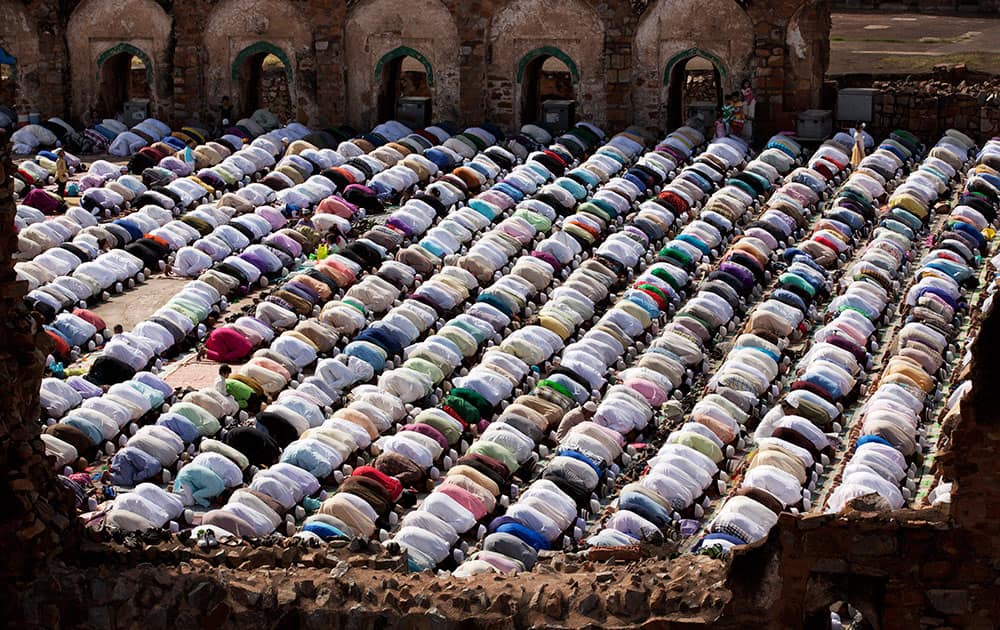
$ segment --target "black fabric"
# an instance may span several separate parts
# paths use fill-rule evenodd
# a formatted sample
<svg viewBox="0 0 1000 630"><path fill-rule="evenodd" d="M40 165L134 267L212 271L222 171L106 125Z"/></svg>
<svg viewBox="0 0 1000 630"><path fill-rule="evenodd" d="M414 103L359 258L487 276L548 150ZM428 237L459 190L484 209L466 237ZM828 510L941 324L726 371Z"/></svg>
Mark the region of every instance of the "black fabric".
<svg viewBox="0 0 1000 630"><path fill-rule="evenodd" d="M222 262L215 265L214 269L219 272L233 277L237 279L241 285L249 285L249 278L245 275L241 269L229 263Z"/></svg>
<svg viewBox="0 0 1000 630"><path fill-rule="evenodd" d="M246 456L251 464L259 467L272 465L278 462L280 457L280 450L276 441L268 434L254 427L238 427L229 431L222 437L222 441Z"/></svg>
<svg viewBox="0 0 1000 630"><path fill-rule="evenodd" d="M158 270L159 262L165 259L168 254L168 250L155 240L144 237L133 243L126 246L125 250L143 261L145 267L151 270Z"/></svg>
<svg viewBox="0 0 1000 630"><path fill-rule="evenodd" d="M247 226L240 222L236 221L233 221L228 224L230 225L246 237L252 242L256 242L256 236L254 232Z"/></svg>
<svg viewBox="0 0 1000 630"><path fill-rule="evenodd" d="M90 262L91 258L83 249L72 243L64 243L60 245L60 247L72 254L82 262Z"/></svg>
<svg viewBox="0 0 1000 630"><path fill-rule="evenodd" d="M719 280L724 282L740 295L745 296L744 286L742 282L730 273L723 270L716 270L709 274L708 279L711 280Z"/></svg>
<svg viewBox="0 0 1000 630"><path fill-rule="evenodd" d="M715 280L706 282L702 289L718 295L727 301L734 309L738 309L740 305L740 299L738 293L728 284L720 280Z"/></svg>
<svg viewBox="0 0 1000 630"><path fill-rule="evenodd" d="M132 367L119 360L103 354L96 358L89 372L85 377L89 381L99 386L116 384L129 380L135 376L136 372Z"/></svg>
<svg viewBox="0 0 1000 630"><path fill-rule="evenodd" d="M172 336L174 340L174 344L180 343L186 336L182 329L178 328L174 323L164 318L152 316L149 321L156 323L164 327Z"/></svg>
<svg viewBox="0 0 1000 630"><path fill-rule="evenodd" d="M587 489L577 484L572 483L557 474L551 474L547 468L541 477L550 481L574 500L578 506L583 507L589 506L591 496L591 492Z"/></svg>
<svg viewBox="0 0 1000 630"><path fill-rule="evenodd" d="M171 189L163 186L158 186L151 189L153 191L161 194L173 200L177 206L182 206L183 201L179 194L178 194Z"/></svg>
<svg viewBox="0 0 1000 630"><path fill-rule="evenodd" d="M258 427L263 428L279 447L283 449L294 441L298 439L299 435L295 428L283 417L278 414L266 410L258 416L257 423Z"/></svg>
<svg viewBox="0 0 1000 630"><path fill-rule="evenodd" d="M413 199L422 201L434 209L438 216L442 216L447 213L447 209L441 201L441 200L434 196L424 193L420 193L413 196Z"/></svg>

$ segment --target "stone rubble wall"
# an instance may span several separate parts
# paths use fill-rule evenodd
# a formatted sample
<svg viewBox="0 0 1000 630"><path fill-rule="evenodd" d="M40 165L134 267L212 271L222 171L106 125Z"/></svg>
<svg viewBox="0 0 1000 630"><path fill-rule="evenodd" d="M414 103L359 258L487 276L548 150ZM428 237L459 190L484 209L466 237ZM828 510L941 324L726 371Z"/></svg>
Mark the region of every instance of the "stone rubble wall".
<svg viewBox="0 0 1000 630"><path fill-rule="evenodd" d="M881 0L834 0L834 7L838 10L859 10L888 12L913 11L931 13L977 13L983 15L994 15L1000 8L999 0L901 0L889 1Z"/></svg>
<svg viewBox="0 0 1000 630"><path fill-rule="evenodd" d="M13 225L16 208L10 174L14 172L8 137L0 131L0 474L0 551L0 614L17 597L12 580L40 574L56 558L71 559L76 549L80 527L73 515L71 499L56 481L39 435L39 392L45 356L41 324L28 311L22 299L27 292L27 283L15 280L11 253L16 251L16 235Z"/></svg>
<svg viewBox="0 0 1000 630"><path fill-rule="evenodd" d="M957 129L976 139L983 140L1000 135L1000 79L966 75L963 67L942 68L932 76L885 80L865 75L837 77L837 88L866 86L879 90L873 101L874 117L868 128L875 136L883 136L895 129L906 129L929 141L940 136L948 129Z"/></svg>

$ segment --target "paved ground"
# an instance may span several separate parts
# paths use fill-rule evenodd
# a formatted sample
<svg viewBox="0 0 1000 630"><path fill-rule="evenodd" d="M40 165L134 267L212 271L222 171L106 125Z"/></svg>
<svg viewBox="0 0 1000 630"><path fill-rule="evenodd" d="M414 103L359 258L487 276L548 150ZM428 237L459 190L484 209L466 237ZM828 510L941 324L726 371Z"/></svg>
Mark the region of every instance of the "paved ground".
<svg viewBox="0 0 1000 630"><path fill-rule="evenodd" d="M173 297L190 280L183 278L169 278L162 276L155 276L142 286L117 296L113 296L109 301L102 304L93 309L99 316L103 318L109 328L113 328L116 324L121 324L126 331L131 330L134 326L147 318Z"/></svg>
<svg viewBox="0 0 1000 630"><path fill-rule="evenodd" d="M174 387L185 387L200 388L213 387L217 376L220 364L215 362L205 361L198 361L193 352L191 354L169 368L161 375L167 383ZM235 364L231 366L234 371L240 366Z"/></svg>
<svg viewBox="0 0 1000 630"><path fill-rule="evenodd" d="M944 63L965 63L973 70L1000 74L1000 19L976 17L912 14L836 13L833 17L829 74L860 73L887 74L906 74L930 71L934 65Z"/></svg>

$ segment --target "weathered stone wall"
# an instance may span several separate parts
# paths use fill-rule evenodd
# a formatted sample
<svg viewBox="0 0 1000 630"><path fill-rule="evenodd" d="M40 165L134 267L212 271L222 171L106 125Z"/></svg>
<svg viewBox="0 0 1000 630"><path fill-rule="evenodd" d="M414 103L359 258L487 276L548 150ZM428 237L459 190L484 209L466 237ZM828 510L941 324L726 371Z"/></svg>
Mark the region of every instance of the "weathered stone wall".
<svg viewBox="0 0 1000 630"><path fill-rule="evenodd" d="M99 80L99 57L108 50L124 44L142 52L151 62L152 113L177 124L196 119L217 120L220 97L228 94L240 111L240 59L257 50L277 51L289 62L291 117L313 125L347 122L363 128L375 122L380 82L376 68L401 47L420 54L431 69L434 117L470 124L485 119L520 125L522 87L517 70L535 54L564 55L575 68L574 85L578 116L618 129L632 123L658 128L665 126L667 63L705 52L718 63L726 90L736 90L744 79L752 79L759 96L758 126L793 120L794 109L819 99L829 35L829 0L780 0L773 2L647 0L511 0L507 2L440 0L415 0L403 3L383 0L73 0L66 3L43 0L26 5L18 0L0 0L0 44L18 59L18 105L24 109L69 116L80 122L93 112Z"/></svg>
<svg viewBox="0 0 1000 630"><path fill-rule="evenodd" d="M974 138L983 140L1000 135L1000 81L967 74L961 70L943 69L934 75L909 77L905 80L892 80L884 81L865 75L836 77L836 88L867 86L879 90L874 99L874 119L868 126L871 132L881 136L900 128L909 130L928 140L938 137L947 129L958 129Z"/></svg>
<svg viewBox="0 0 1000 630"><path fill-rule="evenodd" d="M353 554L345 548L312 548L287 541L268 547L226 548L208 553L172 540L152 547L132 538L125 544L88 544L78 565L54 567L49 574L17 584L21 596L11 603L10 617L23 630L81 627L107 629L237 628L244 630L283 628L321 629L347 628L448 630L466 628L572 627L577 628L703 628L718 618L730 597L724 585L726 563L700 556L607 565L571 558L544 560L531 572L507 578L498 576L465 581L425 573L405 574L399 558Z"/></svg>
<svg viewBox="0 0 1000 630"><path fill-rule="evenodd" d="M875 119L872 126L876 133L902 128L910 130L924 138L936 138L949 128L957 129L977 138L989 138L1000 134L1000 105L983 105L976 97L959 95L947 96L883 93L875 101Z"/></svg>
<svg viewBox="0 0 1000 630"><path fill-rule="evenodd" d="M48 116L59 115L65 112L69 103L69 95L66 86L68 75L68 60L65 38L61 37L63 25L59 4L54 2L24 4L13 0L1 0L0 7L0 46L16 58L15 68L17 85L15 105L22 113L38 112ZM45 36L52 36L52 41L43 41Z"/></svg>
<svg viewBox="0 0 1000 630"><path fill-rule="evenodd" d="M839 10L860 10L894 12L898 12L902 10L932 13L976 13L984 15L995 15L1000 8L999 0L894 0L890 1L882 0L834 0L834 6Z"/></svg>
<svg viewBox="0 0 1000 630"><path fill-rule="evenodd" d="M150 84L150 113L154 116L165 116L169 114L169 75L166 71L169 66L169 41L171 18L161 6L152 0L122 0L114 3L103 0L83 0L68 17L65 33L65 39L69 52L70 81L68 93L74 116L89 122L98 114L108 114L98 109L102 62L115 52L130 52L145 57L148 72L152 77ZM46 48L52 43L43 38L39 44Z"/></svg>
<svg viewBox="0 0 1000 630"><path fill-rule="evenodd" d="M56 558L72 556L78 542L78 523L73 517L69 500L56 482L39 436L39 391L44 365L44 355L40 323L30 315L22 300L27 291L27 282L15 280L11 255L17 248L13 221L16 211L10 174L14 172L8 138L0 132L0 479L0 547L3 551L3 559L0 563L0 616L18 594L13 581L38 574Z"/></svg>

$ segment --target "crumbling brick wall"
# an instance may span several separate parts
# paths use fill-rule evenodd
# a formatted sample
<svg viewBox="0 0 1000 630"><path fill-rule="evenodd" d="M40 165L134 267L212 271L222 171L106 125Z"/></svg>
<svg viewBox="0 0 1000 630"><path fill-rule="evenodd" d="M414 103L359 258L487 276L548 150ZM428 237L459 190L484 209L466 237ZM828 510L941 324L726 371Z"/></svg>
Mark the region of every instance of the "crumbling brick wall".
<svg viewBox="0 0 1000 630"><path fill-rule="evenodd" d="M995 311L983 321L972 349L973 359L964 375L973 379L971 392L963 401L956 421L943 426L942 449L936 455L936 473L953 482L952 503L930 508L889 512L866 508L864 497L843 515L813 515L802 518L783 515L766 543L755 549L746 549L734 558L727 585L733 594L719 627L829 627L829 605L839 601L852 603L876 629L907 629L919 627L994 628L1000 612L1000 532L996 527L1000 499L997 454L1000 450L1000 421L993 396L998 386L997 373L991 360L1000 350L1000 313Z"/></svg>
<svg viewBox="0 0 1000 630"><path fill-rule="evenodd" d="M869 131L878 136L884 136L896 129L906 129L927 140L938 137L949 129L957 129L980 141L1000 135L1000 80L967 70L963 64L944 66L927 75L912 75L906 78L865 75L845 75L836 77L830 86L839 89L854 87L871 87L878 90L873 100L873 119L868 125Z"/></svg>
<svg viewBox="0 0 1000 630"><path fill-rule="evenodd" d="M147 0L87 0L66 3L44 0L25 5L16 0L0 0L0 15L10 27L0 34L0 44L20 61L18 107L48 116L65 115L80 123L94 112L98 55L118 43L141 49L152 60L152 113L176 124L196 120L217 121L220 97L238 98L239 79L234 77L234 60L249 46L264 42L280 48L290 61L292 117L314 125L347 122L365 128L375 122L378 84L374 67L382 56L400 45L415 49L430 61L434 71L434 110L441 117L472 124L488 117L499 123L519 124L521 87L516 76L524 55L547 45L561 49L578 66L579 76L574 84L578 115L616 129L632 124L664 128L667 90L663 75L672 55L702 49L721 61L729 91L751 78L759 95L758 120L764 130L790 126L795 110L819 99L829 39L829 0L779 0L775 2L714 1L711 12L688 0L649 1L539 0L490 1L424 0L401 4L384 0L179 0L174 2Z"/></svg>
<svg viewBox="0 0 1000 630"><path fill-rule="evenodd" d="M44 358L40 323L30 315L22 300L27 291L27 283L15 281L11 254L16 251L16 235L14 229L15 206L11 176L15 169L10 159L10 145L6 136L0 132L0 340L0 474L0 547L3 551L3 559L0 563L0 613L16 600L16 589L11 590L15 579L39 574L53 559L72 555L76 548L78 527L68 498L57 483L39 436L39 389L43 370Z"/></svg>
<svg viewBox="0 0 1000 630"><path fill-rule="evenodd" d="M981 15L992 16L1000 9L1000 3L996 0L898 0L894 1L878 0L834 0L834 7L839 10L855 10L878 11L895 13L901 11L916 11L930 13L976 13Z"/></svg>

